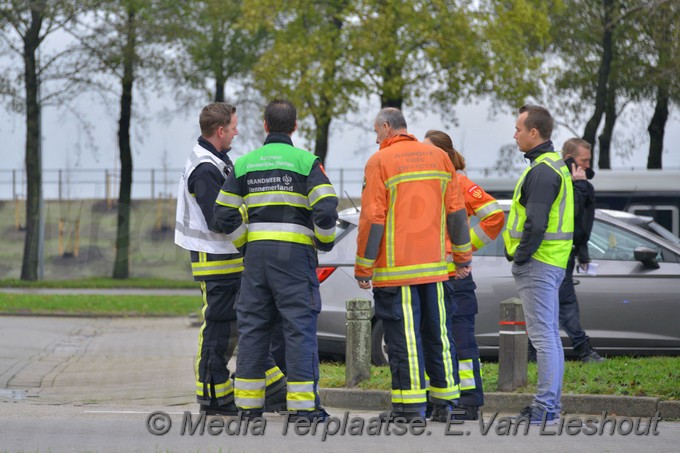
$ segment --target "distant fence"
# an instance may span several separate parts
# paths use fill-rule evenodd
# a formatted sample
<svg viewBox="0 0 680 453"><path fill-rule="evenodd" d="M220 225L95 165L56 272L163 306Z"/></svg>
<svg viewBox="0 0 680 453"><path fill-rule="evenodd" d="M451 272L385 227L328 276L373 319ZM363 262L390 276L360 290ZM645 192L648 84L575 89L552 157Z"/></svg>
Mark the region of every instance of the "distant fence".
<svg viewBox="0 0 680 453"><path fill-rule="evenodd" d="M120 176L120 170L104 169L43 169L43 196L47 200L97 199L110 201L118 199ZM176 198L177 187L182 168L134 168L133 172L132 199L161 199ZM325 168L325 170L340 198L360 198L363 181L363 168L351 167ZM26 175L24 169L0 169L0 200L23 200L26 196ZM481 184L489 191L494 189L494 184L488 180L512 180L512 186L523 169L514 169L513 173L500 177L495 169L489 167L483 168L475 168L467 167L466 172L469 177ZM642 176L649 171L639 168L632 168L625 170L616 170L612 172L631 171ZM662 172L666 174L674 170L669 167ZM600 176L597 180L601 183L603 172L600 172Z"/></svg>
<svg viewBox="0 0 680 453"><path fill-rule="evenodd" d="M115 200L119 197L120 172L109 169L43 169L43 195L46 200L98 199ZM160 199L175 198L179 179L182 169L175 168L161 169L133 168L132 199ZM363 180L363 168L340 168L326 171L338 194L342 199L348 194L352 197L360 197ZM26 175L23 169L0 170L0 200L26 199Z"/></svg>
<svg viewBox="0 0 680 453"><path fill-rule="evenodd" d="M42 173L43 198L50 200L93 199L117 199L120 181L120 172L108 169L44 169ZM174 197L176 193L178 180L182 169L133 169L132 199L150 199ZM14 169L12 170L0 170L0 199L24 199L26 195L26 174L24 169Z"/></svg>

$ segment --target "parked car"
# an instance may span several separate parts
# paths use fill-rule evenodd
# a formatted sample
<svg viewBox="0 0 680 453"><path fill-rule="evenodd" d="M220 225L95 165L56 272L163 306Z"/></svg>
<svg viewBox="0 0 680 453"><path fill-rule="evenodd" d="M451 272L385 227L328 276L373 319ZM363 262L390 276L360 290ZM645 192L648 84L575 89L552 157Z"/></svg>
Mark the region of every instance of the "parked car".
<svg viewBox="0 0 680 453"><path fill-rule="evenodd" d="M598 265L596 275L578 273L574 276L580 307L582 325L591 339L591 343L601 354L620 355L680 354L680 246L638 226L628 218L624 221L618 218L621 211L597 210L594 225L588 246L592 262ZM321 355L343 356L345 351L346 314L345 301L354 298L366 298L372 300L372 292L360 289L353 276L357 230L359 214L357 209L347 209L339 214L337 242L333 251L320 254L318 270L323 307L318 320L319 351ZM477 286L479 309L476 325L476 334L481 354L486 357L498 355L499 302L517 295L510 265L504 255L501 236L475 254L473 261L473 273ZM372 359L375 364L386 364L387 351L383 339L382 323L374 318L372 322ZM572 355L569 339L562 333L567 354ZM507 214L509 208L509 200L499 201Z"/></svg>

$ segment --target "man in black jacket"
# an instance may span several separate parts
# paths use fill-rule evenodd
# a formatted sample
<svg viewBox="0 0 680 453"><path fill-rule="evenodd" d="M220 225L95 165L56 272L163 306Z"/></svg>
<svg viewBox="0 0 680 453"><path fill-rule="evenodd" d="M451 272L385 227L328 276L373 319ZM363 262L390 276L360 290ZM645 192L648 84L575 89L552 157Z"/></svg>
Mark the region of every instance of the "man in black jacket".
<svg viewBox="0 0 680 453"><path fill-rule="evenodd" d="M577 257L579 270L586 272L589 266L588 242L593 225L595 209L595 197L593 185L589 181L594 175L594 171L590 168L591 154L591 146L587 141L577 138L571 138L564 143L562 151L563 158L567 164L572 174L574 190L574 204L575 214L573 246L564 278L559 291L559 300L560 306L559 315L560 325L570 338L574 350L583 362L601 362L605 360L590 346L590 340L580 324L578 302L574 288L573 275Z"/></svg>
<svg viewBox="0 0 680 453"><path fill-rule="evenodd" d="M574 350L578 355L579 359L586 363L601 362L605 360L592 348L589 338L580 324L580 314L578 302L574 287L573 276L577 258L579 271L587 272L590 261L588 250L588 242L593 225L595 210L595 201L594 186L588 181L594 177L594 171L590 168L591 156L591 145L587 141L577 138L570 138L563 144L562 155L572 175L574 191L574 224L573 247L567 266L564 279L559 290L559 321L560 325L570 338ZM536 350L529 341L529 361L536 361Z"/></svg>

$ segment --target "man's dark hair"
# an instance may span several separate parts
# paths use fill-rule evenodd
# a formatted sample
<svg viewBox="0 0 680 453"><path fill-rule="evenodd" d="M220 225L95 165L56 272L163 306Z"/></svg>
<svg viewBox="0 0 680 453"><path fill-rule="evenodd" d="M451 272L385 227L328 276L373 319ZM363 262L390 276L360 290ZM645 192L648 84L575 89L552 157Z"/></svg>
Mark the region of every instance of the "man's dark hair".
<svg viewBox="0 0 680 453"><path fill-rule="evenodd" d="M393 129L399 130L407 128L407 124L402 112L400 109L393 107L382 108L378 114L375 121L378 125L386 123Z"/></svg>
<svg viewBox="0 0 680 453"><path fill-rule="evenodd" d="M236 112L236 107L224 102L217 102L206 105L200 113L199 122L202 137L209 137L213 135L219 127L227 126L230 124L232 115Z"/></svg>
<svg viewBox="0 0 680 453"><path fill-rule="evenodd" d="M268 104L264 113L264 119L270 133L275 132L288 134L292 134L295 129L297 115L295 106L291 102L280 99L275 99Z"/></svg>
<svg viewBox="0 0 680 453"><path fill-rule="evenodd" d="M525 127L529 130L536 128L542 139L548 140L551 138L554 122L552 117L547 109L541 106L527 104L519 108L519 113L521 114L527 111L528 114L524 122Z"/></svg>

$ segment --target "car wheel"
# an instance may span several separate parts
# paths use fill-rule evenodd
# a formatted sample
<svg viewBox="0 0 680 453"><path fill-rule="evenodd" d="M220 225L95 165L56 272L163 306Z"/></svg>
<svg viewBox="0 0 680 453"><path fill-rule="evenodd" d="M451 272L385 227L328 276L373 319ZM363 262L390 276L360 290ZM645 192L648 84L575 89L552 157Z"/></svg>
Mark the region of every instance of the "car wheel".
<svg viewBox="0 0 680 453"><path fill-rule="evenodd" d="M388 365L388 348L384 338L384 332L382 320L376 320L372 327L371 342L371 356L372 364L378 366L383 366Z"/></svg>

